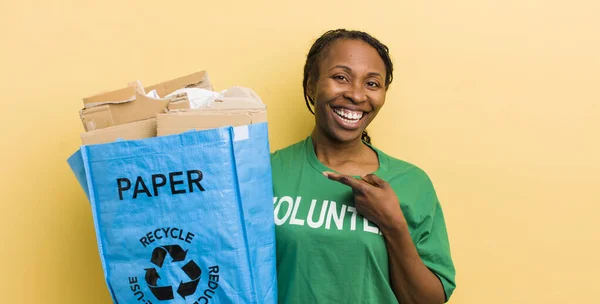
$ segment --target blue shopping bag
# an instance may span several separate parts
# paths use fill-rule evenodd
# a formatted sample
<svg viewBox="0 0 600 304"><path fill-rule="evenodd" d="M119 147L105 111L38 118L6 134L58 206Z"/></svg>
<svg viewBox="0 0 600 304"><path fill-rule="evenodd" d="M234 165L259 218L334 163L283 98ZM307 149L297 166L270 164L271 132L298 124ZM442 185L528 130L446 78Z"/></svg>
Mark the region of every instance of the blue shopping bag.
<svg viewBox="0 0 600 304"><path fill-rule="evenodd" d="M274 224L272 218L272 186L267 124L262 123L245 126L221 128L139 140L123 141L99 145L83 146L67 160L90 201L101 260L107 284L115 303L276 303L277 297Z"/></svg>

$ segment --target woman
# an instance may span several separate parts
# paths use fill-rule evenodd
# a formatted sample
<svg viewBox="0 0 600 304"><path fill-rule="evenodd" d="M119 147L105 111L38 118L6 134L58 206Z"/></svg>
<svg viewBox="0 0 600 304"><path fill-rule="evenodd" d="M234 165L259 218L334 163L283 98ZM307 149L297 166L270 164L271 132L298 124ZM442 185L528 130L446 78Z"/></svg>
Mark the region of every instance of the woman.
<svg viewBox="0 0 600 304"><path fill-rule="evenodd" d="M387 155L371 145L365 129L384 105L387 90L392 80L393 67L387 47L367 33L342 30L328 31L315 42L308 54L304 72L304 94L307 105L315 117L316 124L311 135L304 140L272 154L277 251L278 290L280 303L442 303L448 300L455 287L455 272L450 252L443 214L433 187L427 175L415 166Z"/></svg>

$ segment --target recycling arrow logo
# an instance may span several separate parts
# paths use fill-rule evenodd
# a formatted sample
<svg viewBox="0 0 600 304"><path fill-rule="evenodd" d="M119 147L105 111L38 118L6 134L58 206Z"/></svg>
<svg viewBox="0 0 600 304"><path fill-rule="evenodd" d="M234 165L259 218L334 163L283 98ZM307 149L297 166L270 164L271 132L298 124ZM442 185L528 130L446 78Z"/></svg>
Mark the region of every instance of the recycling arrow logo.
<svg viewBox="0 0 600 304"><path fill-rule="evenodd" d="M189 277L190 281L185 282L181 281L176 291L183 299L188 296L194 294L199 283L202 272L199 266L192 260L191 260L180 268ZM159 286L160 275L156 268L146 268L145 279L151 292L160 301L172 300L174 297L173 286ZM155 248L152 253L151 262L159 268L162 268L167 255L171 257L173 262L181 262L186 260L187 250L184 251L179 245L169 245Z"/></svg>

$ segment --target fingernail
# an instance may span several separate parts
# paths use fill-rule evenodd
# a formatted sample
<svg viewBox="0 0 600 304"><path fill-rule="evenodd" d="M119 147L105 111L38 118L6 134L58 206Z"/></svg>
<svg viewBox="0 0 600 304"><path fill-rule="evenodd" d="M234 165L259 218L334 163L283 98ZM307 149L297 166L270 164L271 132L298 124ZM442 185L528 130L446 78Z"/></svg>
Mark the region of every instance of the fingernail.
<svg viewBox="0 0 600 304"><path fill-rule="evenodd" d="M329 172L325 171L321 173L326 177L329 177Z"/></svg>

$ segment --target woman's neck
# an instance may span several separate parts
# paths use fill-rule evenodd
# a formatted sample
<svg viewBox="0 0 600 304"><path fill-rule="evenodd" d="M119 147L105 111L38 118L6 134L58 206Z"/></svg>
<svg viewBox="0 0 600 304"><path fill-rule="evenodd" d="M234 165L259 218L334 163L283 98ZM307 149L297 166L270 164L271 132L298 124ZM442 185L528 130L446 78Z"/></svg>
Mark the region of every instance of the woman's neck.
<svg viewBox="0 0 600 304"><path fill-rule="evenodd" d="M328 167L343 173L357 175L356 173L373 170L373 166L377 169L378 161L376 153L362 142L361 138L348 142L340 142L315 129L312 133L312 139L316 156L320 161Z"/></svg>

